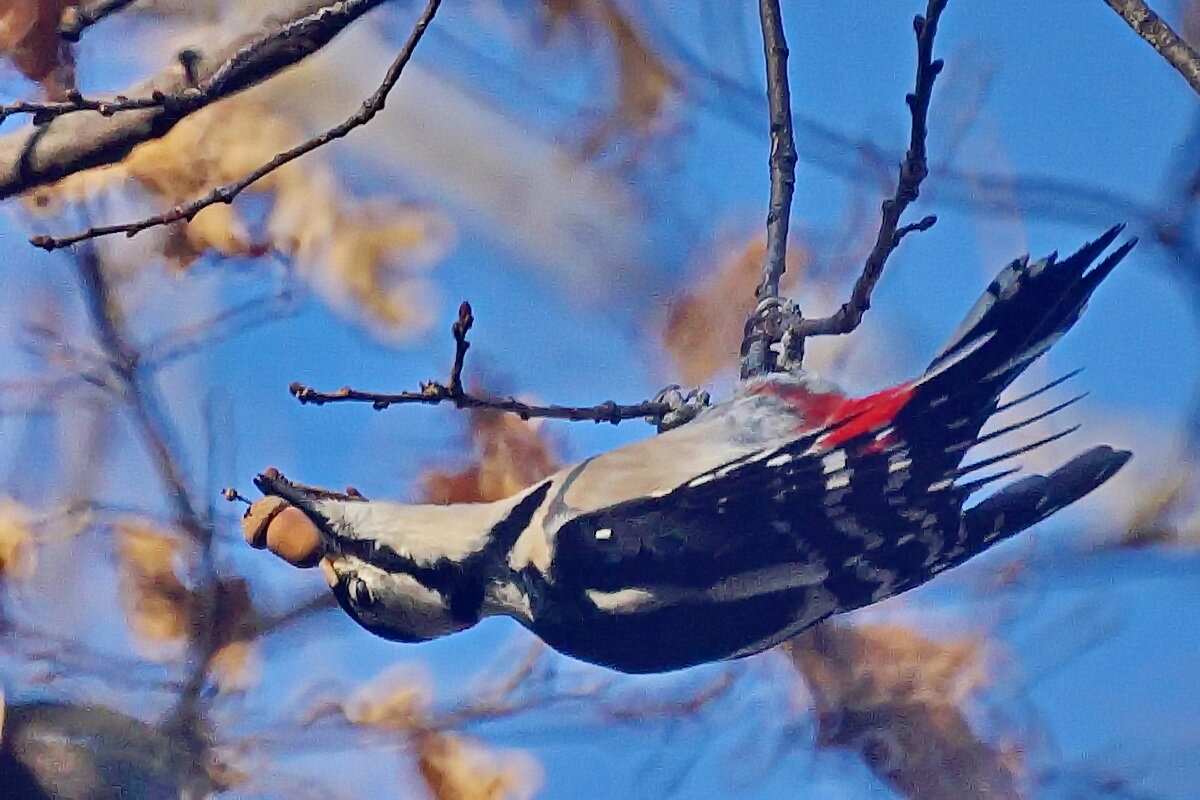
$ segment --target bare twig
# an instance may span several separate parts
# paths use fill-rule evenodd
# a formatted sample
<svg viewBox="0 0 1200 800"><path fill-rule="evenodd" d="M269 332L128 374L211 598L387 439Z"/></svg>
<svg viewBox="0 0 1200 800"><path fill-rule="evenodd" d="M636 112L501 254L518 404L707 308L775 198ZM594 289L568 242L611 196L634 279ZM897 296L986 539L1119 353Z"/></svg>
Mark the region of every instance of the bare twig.
<svg viewBox="0 0 1200 800"><path fill-rule="evenodd" d="M78 41L82 31L106 17L118 12L131 4L136 0L101 0L85 6L77 6L69 7L64 13L64 17L58 28L58 34L64 39L71 42Z"/></svg>
<svg viewBox="0 0 1200 800"><path fill-rule="evenodd" d="M542 406L525 403L512 397L490 397L471 394L462 388L461 376L466 353L470 345L466 338L474 319L470 304L464 301L460 306L458 318L452 327L456 350L448 382L444 384L436 381L422 383L419 390L389 394L362 391L346 387L333 392L321 392L299 383L292 383L288 389L301 403L317 405L340 402L370 403L377 411L399 404L429 404L451 403L458 409L479 408L516 414L523 419L546 418L616 423L630 419L660 419L673 409L669 403L649 401L631 405L620 405L611 401L588 407L577 407L552 405Z"/></svg>
<svg viewBox="0 0 1200 800"><path fill-rule="evenodd" d="M31 243L48 251L72 245L84 240L120 233L130 237L145 229L184 220L190 221L200 210L217 203L229 203L248 187L280 167L330 142L343 137L353 130L370 122L385 106L387 97L410 60L418 44L440 5L442 0L428 0L426 7L406 42L390 66L381 84L353 115L337 125L297 146L279 154L238 181L215 188L206 195L190 203L178 205L166 212L133 222L106 226L93 226L82 232L61 238L42 235L31 238ZM222 80L233 80L218 74L213 76L214 86L220 86ZM236 57L229 62L236 63Z"/></svg>
<svg viewBox="0 0 1200 800"><path fill-rule="evenodd" d="M1180 36L1160 17L1141 0L1103 0L1106 4L1125 20L1128 25L1182 75L1196 92L1200 92L1200 54L1184 39Z"/></svg>
<svg viewBox="0 0 1200 800"><path fill-rule="evenodd" d="M908 233L929 229L936 221L936 216L929 215L917 222L900 226L900 219L907 207L918 197L921 184L928 173L926 146L928 112L934 83L943 66L942 60L931 58L939 18L948 0L929 0L926 15L914 17L914 26L917 42L917 65L914 91L906 96L911 116L910 144L901 166L895 194L882 203L881 220L875 243L853 288L850 299L832 315L826 318L802 320L790 333L797 338L818 335L843 334L855 330L870 305L871 295L891 254Z"/></svg>
<svg viewBox="0 0 1200 800"><path fill-rule="evenodd" d="M126 331L122 312L106 276L104 266L94 247L88 246L75 251L73 260L82 285L85 303L96 337L110 364L121 391L121 396L134 421L134 427L149 451L171 507L175 524L194 542L200 555L196 590L192 592L195 609L190 639L191 662L171 722L199 764L203 763L208 744L202 691L207 679L209 661L220 645L219 631L210 622L215 618L218 600L216 570L212 552L213 530L194 500L165 418L159 411L160 404L152 383L145 379L139 354Z"/></svg>
<svg viewBox="0 0 1200 800"><path fill-rule="evenodd" d="M365 501L366 497L353 487L347 487L346 492L339 492L297 482L288 479L274 467L268 467L255 478L256 486L266 494L274 494L289 500L335 500L346 501L350 500ZM228 488L225 495L229 499ZM267 492L264 487L271 489Z"/></svg>
<svg viewBox="0 0 1200 800"><path fill-rule="evenodd" d="M787 70L788 52L778 0L760 0L759 7L766 65L771 147L769 161L771 180L770 202L767 218L767 238L762 280L756 289L755 296L759 303L747 324L742 346L742 378L763 372L774 371L776 355L769 346L777 339L769 318L778 302L780 280L786 268L786 251L797 158L792 129L792 112Z"/></svg>
<svg viewBox="0 0 1200 800"><path fill-rule="evenodd" d="M0 107L0 119L12 113L33 113L38 124L0 139L0 200L86 169L122 160L137 144L163 136L183 118L210 103L269 78L327 45L336 35L384 0L290 0L291 15L281 20L272 14L265 15L258 28L188 59L175 61L158 75L127 92L133 99L119 95L112 100L87 100L77 94L62 103L20 103Z"/></svg>
<svg viewBox="0 0 1200 800"><path fill-rule="evenodd" d="M767 69L767 93L769 106L771 149L769 161L771 177L771 194L767 222L767 248L763 279L756 291L756 300L778 296L780 280L786 268L785 260L792 199L795 181L796 154L792 129L790 93L787 70L788 50L784 34L780 9L778 0L760 0L760 11Z"/></svg>
<svg viewBox="0 0 1200 800"><path fill-rule="evenodd" d="M296 304L292 291L286 286L270 295L261 296L227 308L212 316L196 322L188 323L164 335L159 339L145 347L142 357L143 363L159 368L252 328L281 318L292 312Z"/></svg>
<svg viewBox="0 0 1200 800"><path fill-rule="evenodd" d="M333 594L327 591L321 592L305 600L286 610L272 614L259 616L252 623L251 638L260 638L274 633L308 619L313 615L337 607L336 599Z"/></svg>
<svg viewBox="0 0 1200 800"><path fill-rule="evenodd" d="M176 524L202 548L206 548L211 540L211 531L193 501L179 458L170 443L171 438L158 411L157 397L147 386L139 369L140 355L130 342L125 331L121 312L103 270L103 265L94 248L84 248L75 254L74 262L84 289L84 297L97 339L114 373L121 390L123 399L135 419L137 429L152 457L170 502Z"/></svg>

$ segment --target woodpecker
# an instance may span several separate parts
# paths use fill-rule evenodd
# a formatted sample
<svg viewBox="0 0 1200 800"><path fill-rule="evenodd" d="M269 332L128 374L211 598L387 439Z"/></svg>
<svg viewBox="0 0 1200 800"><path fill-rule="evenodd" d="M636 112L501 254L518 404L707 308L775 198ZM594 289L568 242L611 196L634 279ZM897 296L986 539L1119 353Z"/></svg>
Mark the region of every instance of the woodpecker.
<svg viewBox="0 0 1200 800"><path fill-rule="evenodd" d="M416 643L466 629L488 616L507 614L564 654L628 673L659 672L759 653L833 614L857 609L909 590L1041 521L1100 486L1130 459L1130 452L1095 446L1046 475L1025 476L971 505L970 496L1016 469L978 477L980 471L1015 458L1074 429L964 465L969 449L1042 420L1073 400L982 433L988 418L1040 396L1065 378L1001 404L1003 390L1075 323L1092 293L1136 243L1130 239L1093 266L1122 231L1118 225L1065 260L1018 258L1002 270L920 378L856 399L810 373L772 374L744 381L726 398L679 428L585 459L500 502L421 506L301 490L271 469L255 480L266 497L252 506L243 525L247 540L304 567L319 563L343 609L368 631L391 640Z"/></svg>

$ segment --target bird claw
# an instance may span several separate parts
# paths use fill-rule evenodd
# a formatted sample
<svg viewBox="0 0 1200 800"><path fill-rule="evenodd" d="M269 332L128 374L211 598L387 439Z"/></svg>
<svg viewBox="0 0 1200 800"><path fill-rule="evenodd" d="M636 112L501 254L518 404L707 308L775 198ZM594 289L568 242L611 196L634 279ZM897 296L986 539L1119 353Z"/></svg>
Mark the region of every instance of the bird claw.
<svg viewBox="0 0 1200 800"><path fill-rule="evenodd" d="M671 409L660 417L652 417L647 420L654 423L660 433L679 427L691 421L710 405L710 397L709 392L694 388L685 395L679 385L670 385L661 390L654 398L653 402L666 404Z"/></svg>

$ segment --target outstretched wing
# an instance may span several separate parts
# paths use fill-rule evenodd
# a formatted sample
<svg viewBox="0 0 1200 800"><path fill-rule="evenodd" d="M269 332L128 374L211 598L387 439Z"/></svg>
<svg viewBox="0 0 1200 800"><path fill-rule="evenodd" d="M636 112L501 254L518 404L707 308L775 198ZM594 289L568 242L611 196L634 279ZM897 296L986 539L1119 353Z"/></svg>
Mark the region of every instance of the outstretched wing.
<svg viewBox="0 0 1200 800"><path fill-rule="evenodd" d="M829 428L777 447L757 452L700 475L661 497L637 499L576 517L558 529L553 580L574 582L576 590L610 592L637 586L680 597L721 584L731 593L762 594L820 583L836 597L838 610L853 608L893 594L929 578L946 546L941 532L946 528L957 531L963 493L949 481L936 488L929 479L918 485L910 453L894 432L881 436L883 429L871 430L829 449L820 445Z"/></svg>
<svg viewBox="0 0 1200 800"><path fill-rule="evenodd" d="M1064 434L1055 435L962 469L962 456L975 442L1020 428L1068 405L1063 404L980 438L974 425L929 437L939 407L920 403L890 421L844 439L839 434L860 418L850 418L775 448L764 449L704 473L660 496L621 503L570 519L558 530L552 580L568 589L610 593L632 588L648 592L660 602L739 600L817 584L832 595L835 612L857 608L909 589L1054 513L1102 484L1128 459L1128 453L1097 447L1048 477L1032 476L969 510L964 525L963 504L972 493L1009 472L969 481L960 480L992 462L1023 453Z"/></svg>

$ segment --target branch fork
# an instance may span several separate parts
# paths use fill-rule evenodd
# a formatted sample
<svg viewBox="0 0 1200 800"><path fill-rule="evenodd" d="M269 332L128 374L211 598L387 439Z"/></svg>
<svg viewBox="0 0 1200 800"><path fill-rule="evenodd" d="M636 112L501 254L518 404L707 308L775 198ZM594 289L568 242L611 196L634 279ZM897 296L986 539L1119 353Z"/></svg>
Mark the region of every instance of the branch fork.
<svg viewBox="0 0 1200 800"><path fill-rule="evenodd" d="M790 99L786 69L787 49L783 34L778 0L760 0L771 124L771 203L767 221L767 254L763 269L764 276L756 291L758 306L747 320L741 351L742 378L778 371L790 371L800 368L807 336L847 334L856 329L870 306L871 296L891 254L908 234L929 229L937 220L931 214L914 223L901 224L901 216L919 195L921 185L928 174L926 150L928 111L935 81L944 64L931 56L939 18L949 0L929 0L926 13L913 18L917 46L917 64L914 90L905 97L911 116L910 140L893 195L883 201L877 239L851 292L850 298L834 314L823 318L805 318L796 302L779 297L779 282L785 268L787 225L795 176L795 149L792 141Z"/></svg>
<svg viewBox="0 0 1200 800"><path fill-rule="evenodd" d="M679 415L681 404L702 402L707 405L707 394L694 392L678 404L667 399L623 405L610 401L587 407L529 404L510 397L497 397L473 394L463 389L462 376L466 354L470 346L467 335L475 321L470 303L464 301L460 306L458 316L450 329L455 342L455 354L447 382L431 381L421 383L417 391L384 394L344 387L334 392L322 392L300 383L292 383L288 390L303 404L321 405L338 402L354 402L369 403L376 411L400 404L436 404L449 403L460 409L484 409L516 414L523 419L546 418L615 423L630 419L643 419L661 425L663 420L673 414Z"/></svg>

